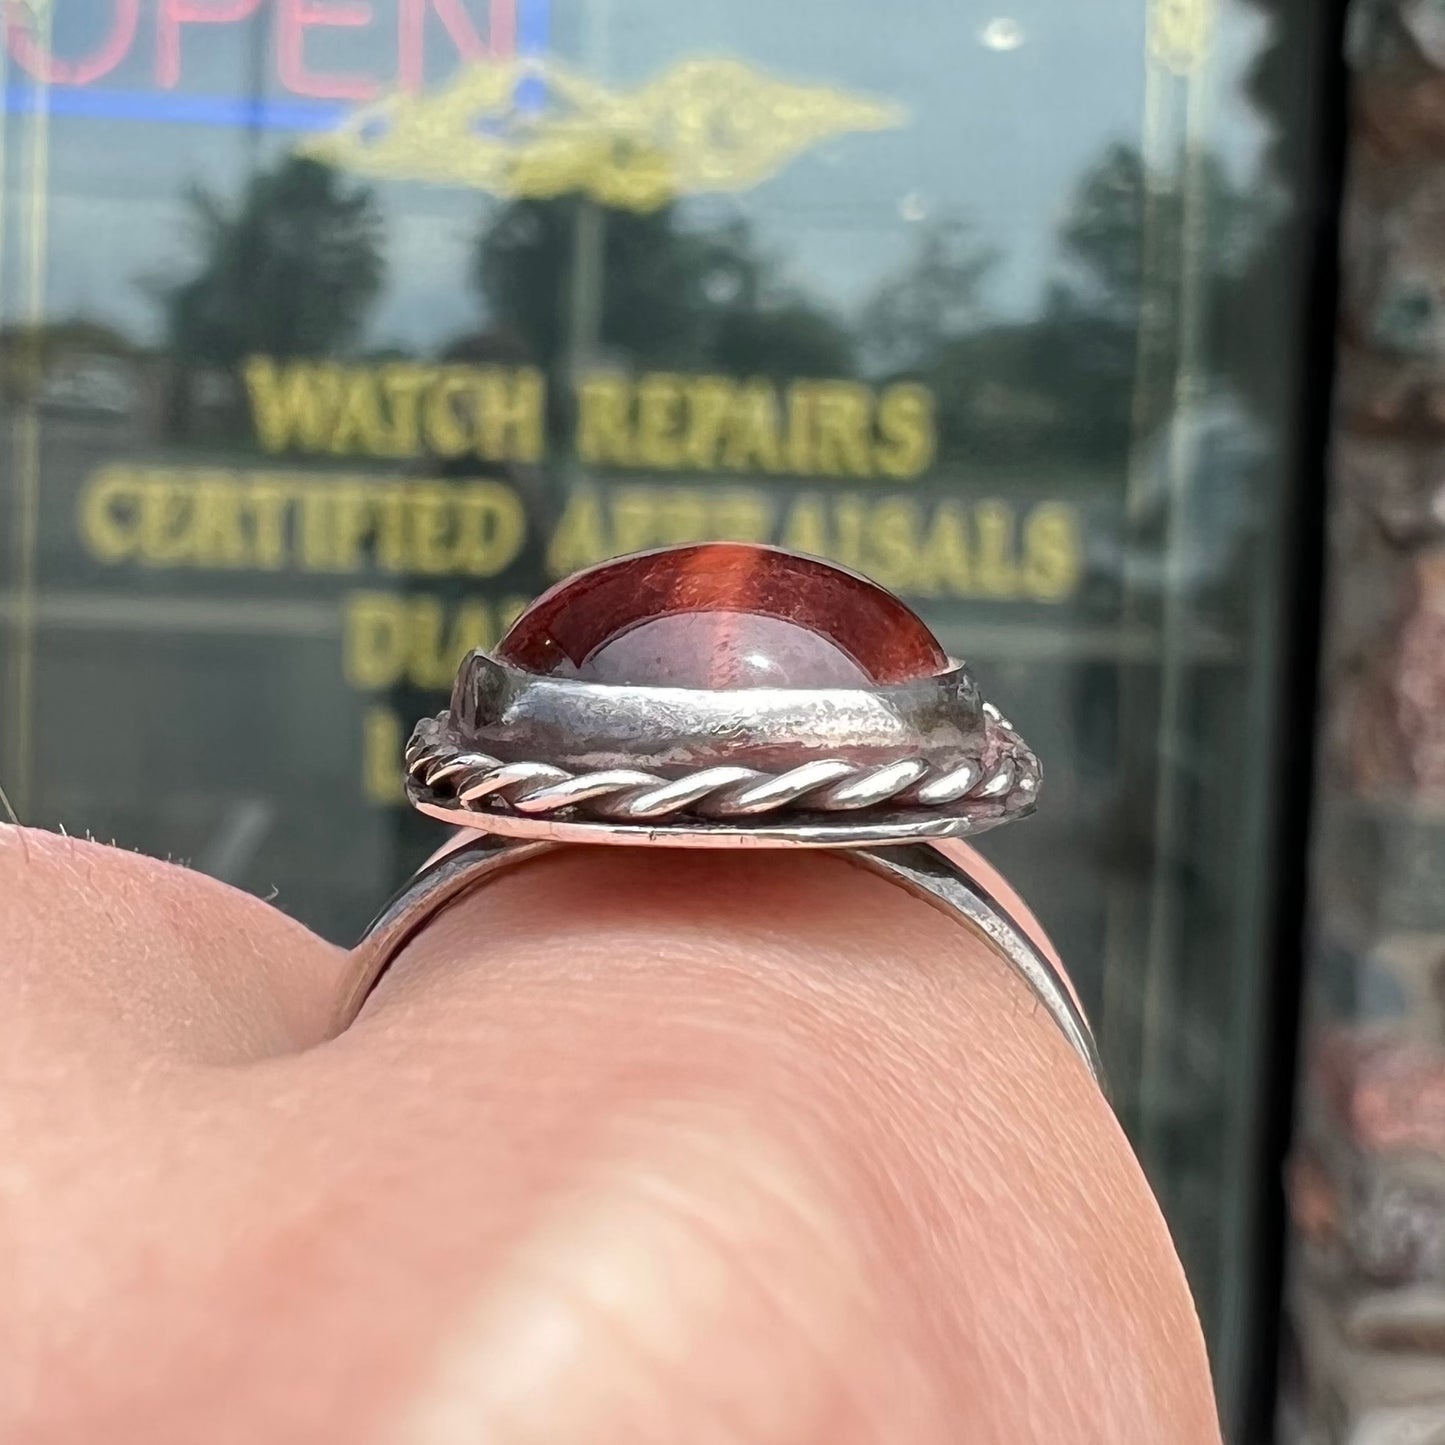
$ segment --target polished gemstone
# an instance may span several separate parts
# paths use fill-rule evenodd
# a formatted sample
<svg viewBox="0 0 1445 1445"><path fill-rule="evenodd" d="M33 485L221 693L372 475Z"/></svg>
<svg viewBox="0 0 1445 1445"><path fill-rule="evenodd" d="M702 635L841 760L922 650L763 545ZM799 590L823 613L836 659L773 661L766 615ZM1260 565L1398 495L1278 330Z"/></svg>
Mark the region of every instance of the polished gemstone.
<svg viewBox="0 0 1445 1445"><path fill-rule="evenodd" d="M572 576L540 597L520 616L496 650L498 659L532 672L602 683L688 687L850 687L899 683L936 674L949 666L949 659L924 623L894 595L858 574L811 557L755 544L707 543L646 552L606 562Z"/></svg>

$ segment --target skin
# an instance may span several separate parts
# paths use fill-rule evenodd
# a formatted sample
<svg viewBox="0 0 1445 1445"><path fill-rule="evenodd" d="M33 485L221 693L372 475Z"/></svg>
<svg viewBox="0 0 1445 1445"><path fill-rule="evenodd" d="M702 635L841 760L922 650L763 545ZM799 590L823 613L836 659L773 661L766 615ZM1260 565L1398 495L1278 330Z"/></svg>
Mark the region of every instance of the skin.
<svg viewBox="0 0 1445 1445"><path fill-rule="evenodd" d="M964 928L882 880L827 855L691 855L573 848L526 864L449 910L405 951L347 1031L327 1037L347 980L347 956L261 902L182 869L99 845L0 827L4 992L0 1040L0 1439L22 1445L337 1442L516 1445L826 1445L1219 1440L1203 1344L1181 1269L1154 1199L1107 1105L1026 987Z"/></svg>

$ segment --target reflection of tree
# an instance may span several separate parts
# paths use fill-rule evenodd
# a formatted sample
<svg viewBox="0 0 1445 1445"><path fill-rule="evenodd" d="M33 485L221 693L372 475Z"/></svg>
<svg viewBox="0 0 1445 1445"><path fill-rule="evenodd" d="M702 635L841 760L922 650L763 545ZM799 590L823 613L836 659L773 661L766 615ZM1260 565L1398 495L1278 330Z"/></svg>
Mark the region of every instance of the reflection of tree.
<svg viewBox="0 0 1445 1445"><path fill-rule="evenodd" d="M1138 150L1113 146L1084 177L1057 232L1058 266L1038 315L1022 321L986 321L976 303L979 286L994 259L957 226L926 232L908 269L879 289L864 315L872 353L886 374L911 373L937 394L942 451L1008 462L1064 457L1076 462L1121 465L1133 443L1154 433L1175 401L1170 389L1137 385L1141 365L1163 380L1173 375L1185 279L1215 305L1224 305L1258 250L1265 220L1259 201L1236 188L1219 160L1209 153L1186 158L1168 175L1148 175ZM1185 238L1185 185L1201 188L1207 235ZM1182 264L1202 265L1202 275L1184 278Z"/></svg>
<svg viewBox="0 0 1445 1445"><path fill-rule="evenodd" d="M912 261L902 273L881 286L865 308L861 323L876 365L884 370L902 372L928 365L950 341L977 328L980 315L979 290L997 259L996 253L978 243L971 229L958 221L930 224L922 229Z"/></svg>
<svg viewBox="0 0 1445 1445"><path fill-rule="evenodd" d="M776 263L758 249L748 228L741 222L706 230L685 228L672 207L645 214L597 207L589 200L569 196L514 202L503 208L478 239L474 278L495 326L519 338L539 364L553 372L563 364L577 340L569 331L580 309L571 287L586 286L589 272L598 278L595 297L580 299L592 309L590 345L605 355L619 354L635 364L783 375L841 375L852 371L852 344L845 328L780 278ZM590 259L579 256L579 237L590 233L600 254Z"/></svg>
<svg viewBox="0 0 1445 1445"><path fill-rule="evenodd" d="M1208 152L1182 156L1174 171L1149 175L1138 151L1116 144L1086 178L1059 233L1064 272L1052 290L1048 307L1062 336L1076 337L1070 372L1079 385L1083 416L1107 415L1106 433L1096 439L1111 445L1128 440L1132 426L1145 437L1156 430L1176 400L1167 388L1135 386L1137 366L1148 365L1162 376L1172 375L1180 343L1181 308L1188 287L1205 297L1206 313L1232 292L1260 242L1265 218L1258 198L1237 189L1218 157ZM1203 218L1201 235L1185 235L1188 214ZM1186 203L1186 190L1193 188L1192 213Z"/></svg>
<svg viewBox="0 0 1445 1445"><path fill-rule="evenodd" d="M380 213L370 189L347 183L333 168L309 158L289 157L272 169L253 174L238 204L232 207L199 184L190 191L188 205L195 236L197 268L192 277L164 293L171 343L179 360L229 365L254 352L283 357L324 355L355 343L384 278Z"/></svg>

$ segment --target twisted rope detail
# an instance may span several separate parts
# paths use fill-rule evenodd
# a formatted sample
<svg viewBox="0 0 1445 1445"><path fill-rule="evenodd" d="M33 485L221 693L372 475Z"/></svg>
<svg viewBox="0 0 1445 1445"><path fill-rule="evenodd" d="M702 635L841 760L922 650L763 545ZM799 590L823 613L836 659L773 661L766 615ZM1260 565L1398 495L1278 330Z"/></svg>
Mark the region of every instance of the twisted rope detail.
<svg viewBox="0 0 1445 1445"><path fill-rule="evenodd" d="M795 808L833 812L859 811L889 804L896 808L938 808L969 802L1011 812L1033 802L1039 783L1037 762L995 709L988 708L990 719L1004 734L1004 746L986 769L978 759L964 759L943 767L915 757L885 764L860 764L837 759L812 760L778 775L735 765L706 767L674 779L631 768L577 773L543 762L507 762L487 754L465 750L439 736L444 717L420 722L405 752L405 770L413 785L477 812L495 811L499 807L526 816L543 816L569 809L618 822L648 822L688 813L712 820L747 819Z"/></svg>

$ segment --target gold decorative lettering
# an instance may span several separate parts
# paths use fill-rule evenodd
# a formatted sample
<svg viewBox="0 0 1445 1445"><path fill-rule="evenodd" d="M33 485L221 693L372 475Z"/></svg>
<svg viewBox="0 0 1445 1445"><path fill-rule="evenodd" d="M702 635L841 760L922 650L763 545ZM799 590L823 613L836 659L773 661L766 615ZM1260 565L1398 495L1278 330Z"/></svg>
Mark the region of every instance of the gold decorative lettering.
<svg viewBox="0 0 1445 1445"><path fill-rule="evenodd" d="M687 423L683 449L683 462L692 468L703 471L715 471L718 465L718 455L735 387L726 378L708 375L693 377L687 384Z"/></svg>
<svg viewBox="0 0 1445 1445"><path fill-rule="evenodd" d="M813 494L800 498L788 512L783 526L781 540L783 546L819 557L828 557L831 551L830 534L826 510L821 499Z"/></svg>
<svg viewBox="0 0 1445 1445"><path fill-rule="evenodd" d="M376 379L371 372L361 369L350 369L342 378L340 407L327 449L334 454L344 455L356 452L374 456L389 454L390 440L383 425Z"/></svg>
<svg viewBox="0 0 1445 1445"><path fill-rule="evenodd" d="M328 551L332 569L342 572L360 571L364 565L365 549L373 534L373 506L369 487L348 480L331 487L328 500L331 521Z"/></svg>
<svg viewBox="0 0 1445 1445"><path fill-rule="evenodd" d="M631 390L624 376L602 373L583 378L578 389L578 418L577 451L582 461L595 465L631 465L634 458L631 430Z"/></svg>
<svg viewBox="0 0 1445 1445"><path fill-rule="evenodd" d="M483 372L478 382L480 415L477 454L494 463L509 460L530 463L539 462L544 454L546 394L544 376L537 368L526 367L509 372L501 368L491 368Z"/></svg>
<svg viewBox="0 0 1445 1445"><path fill-rule="evenodd" d="M661 469L675 468L680 464L683 452L679 431L682 394L678 377L664 373L654 373L643 378L637 389L637 460L640 465Z"/></svg>
<svg viewBox="0 0 1445 1445"><path fill-rule="evenodd" d="M423 399L422 416L423 435L427 449L437 455L449 458L459 457L470 448L470 439L459 417L456 401L469 390L469 378L464 368L452 367L445 369Z"/></svg>
<svg viewBox="0 0 1445 1445"><path fill-rule="evenodd" d="M864 559L864 546L868 524L868 516L864 500L854 494L839 498L835 506L836 529L834 550L829 554L844 565L859 571L867 571Z"/></svg>
<svg viewBox="0 0 1445 1445"><path fill-rule="evenodd" d="M920 510L912 498L892 497L882 501L874 507L869 528L867 563L867 574L883 585L897 591L915 591L920 578L920 570L922 520Z"/></svg>
<svg viewBox="0 0 1445 1445"><path fill-rule="evenodd" d="M443 485L429 484L413 488L409 513L412 525L409 559L412 569L424 575L444 575L450 570L451 555L447 545L449 528L448 489Z"/></svg>
<svg viewBox="0 0 1445 1445"><path fill-rule="evenodd" d="M476 482L463 487L456 499L455 509L457 533L453 565L458 573L479 577L493 577L512 563L520 553L526 537L526 515L522 502L515 491L496 482Z"/></svg>
<svg viewBox="0 0 1445 1445"><path fill-rule="evenodd" d="M331 513L329 488L326 484L314 481L300 488L299 502L300 520L300 563L303 571L322 572L335 570L334 557L329 524Z"/></svg>
<svg viewBox="0 0 1445 1445"><path fill-rule="evenodd" d="M867 477L872 470L871 424L872 402L870 389L857 383L832 381L816 383L812 389L816 431L816 469L822 474L832 476L848 475Z"/></svg>
<svg viewBox="0 0 1445 1445"><path fill-rule="evenodd" d="M759 490L731 489L716 494L707 493L707 499L712 502L711 535L726 540L765 543L771 539L776 509L771 496Z"/></svg>
<svg viewBox="0 0 1445 1445"><path fill-rule="evenodd" d="M371 707L365 710L362 722L363 790L368 801L381 805L400 804L404 798L401 758L403 742L401 721L394 711L381 707Z"/></svg>
<svg viewBox="0 0 1445 1445"><path fill-rule="evenodd" d="M608 550L615 554L625 554L645 549L653 544L656 535L657 493L645 488L623 488L613 493L610 499L611 543Z"/></svg>
<svg viewBox="0 0 1445 1445"><path fill-rule="evenodd" d="M787 395L787 464L789 472L802 476L813 475L817 468L815 388L811 383L799 382L789 387Z"/></svg>
<svg viewBox="0 0 1445 1445"><path fill-rule="evenodd" d="M264 570L277 570L283 566L286 558L286 510L289 496L282 486L268 477L257 476L246 485L244 497L250 516L254 540L253 565Z"/></svg>
<svg viewBox="0 0 1445 1445"><path fill-rule="evenodd" d="M407 484L394 483L374 487L372 498L374 521L374 554L378 569L389 573L402 574L408 571L411 563L410 530L408 523L408 499L410 489Z"/></svg>
<svg viewBox="0 0 1445 1445"><path fill-rule="evenodd" d="M777 397L774 387L764 380L753 380L746 383L735 392L727 421L727 437L723 464L731 470L746 470L756 467L775 473L783 470L783 465Z"/></svg>
<svg viewBox="0 0 1445 1445"><path fill-rule="evenodd" d="M349 685L360 690L379 690L394 687L403 678L407 655L408 631L404 600L392 594L376 592L356 592L347 597L343 612L343 671Z"/></svg>
<svg viewBox="0 0 1445 1445"><path fill-rule="evenodd" d="M164 567L187 561L187 528L192 512L190 491L175 491L163 478L151 475L142 482L139 542L140 560L149 566Z"/></svg>
<svg viewBox="0 0 1445 1445"><path fill-rule="evenodd" d="M291 362L280 368L269 357L252 357L245 363L244 374L257 433L265 450L278 453L293 447L302 451L319 452L327 450L341 391L341 368L327 363Z"/></svg>
<svg viewBox="0 0 1445 1445"><path fill-rule="evenodd" d="M938 506L932 519L920 561L920 576L915 588L920 595L970 597L974 592L974 580L967 520L960 504L947 500Z"/></svg>
<svg viewBox="0 0 1445 1445"><path fill-rule="evenodd" d="M881 474L894 479L911 479L925 472L935 459L936 441L933 397L926 387L910 383L899 383L883 388L878 405L878 426L880 441L875 449L874 458Z"/></svg>
<svg viewBox="0 0 1445 1445"><path fill-rule="evenodd" d="M429 376L429 369L411 363L392 363L381 371L381 384L386 394L391 420L391 432L385 443L385 454L396 458L406 458L418 455L421 449L420 398Z"/></svg>
<svg viewBox="0 0 1445 1445"><path fill-rule="evenodd" d="M600 495L595 488L578 488L569 497L561 518L548 544L546 561L549 575L559 578L611 555L607 539Z"/></svg>
<svg viewBox="0 0 1445 1445"><path fill-rule="evenodd" d="M453 609L437 594L402 594L368 591L349 594L343 608L343 669L348 684L361 691L381 691L404 685L442 691L450 685L461 658L474 647L491 648L525 605L525 598L510 597L497 601L471 597Z"/></svg>
<svg viewBox="0 0 1445 1445"><path fill-rule="evenodd" d="M987 501L976 504L975 523L978 539L975 579L978 591L985 596L1003 599L1017 596L1019 589L1019 572L1016 561L1015 513L1008 505L995 501Z"/></svg>
<svg viewBox="0 0 1445 1445"><path fill-rule="evenodd" d="M140 507L136 474L128 468L112 467L96 473L84 487L79 498L79 523L82 542L92 556L106 563L118 563L135 556L139 546L137 534Z"/></svg>
<svg viewBox="0 0 1445 1445"><path fill-rule="evenodd" d="M240 496L227 473L199 473L194 487L189 552L198 566L217 569L243 567L250 564L255 549L247 537L241 523Z"/></svg>
<svg viewBox="0 0 1445 1445"><path fill-rule="evenodd" d="M1075 508L1061 503L1044 503L1035 507L1028 516L1024 529L1024 575L1026 592L1035 599L1047 602L1057 602L1073 594L1079 584L1083 564L1079 514Z"/></svg>

